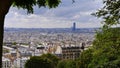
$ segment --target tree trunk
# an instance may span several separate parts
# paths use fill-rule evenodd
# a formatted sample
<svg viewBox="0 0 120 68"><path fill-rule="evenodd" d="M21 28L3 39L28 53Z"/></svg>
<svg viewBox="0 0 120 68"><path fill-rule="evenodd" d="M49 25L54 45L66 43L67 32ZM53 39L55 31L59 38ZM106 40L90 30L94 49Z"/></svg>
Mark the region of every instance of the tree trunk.
<svg viewBox="0 0 120 68"><path fill-rule="evenodd" d="M2 49L3 39L3 35L4 31L3 33L4 29L4 15L3 18L1 15L0 17L0 67L2 68Z"/></svg>
<svg viewBox="0 0 120 68"><path fill-rule="evenodd" d="M2 54L3 46L2 48L3 44L3 40L4 30L4 23L5 15L7 14L12 3L12 0L0 0L0 68L2 68Z"/></svg>

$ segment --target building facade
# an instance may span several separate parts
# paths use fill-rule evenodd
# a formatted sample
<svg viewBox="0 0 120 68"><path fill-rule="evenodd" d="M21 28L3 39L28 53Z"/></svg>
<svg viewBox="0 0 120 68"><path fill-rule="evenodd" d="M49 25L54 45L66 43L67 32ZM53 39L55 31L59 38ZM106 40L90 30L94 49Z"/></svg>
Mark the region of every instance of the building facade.
<svg viewBox="0 0 120 68"><path fill-rule="evenodd" d="M12 68L12 63L8 58L4 58L3 56L2 61L2 68Z"/></svg>
<svg viewBox="0 0 120 68"><path fill-rule="evenodd" d="M62 59L71 59L75 60L76 59L80 56L81 49L82 48L78 47L74 46L76 47L62 47Z"/></svg>

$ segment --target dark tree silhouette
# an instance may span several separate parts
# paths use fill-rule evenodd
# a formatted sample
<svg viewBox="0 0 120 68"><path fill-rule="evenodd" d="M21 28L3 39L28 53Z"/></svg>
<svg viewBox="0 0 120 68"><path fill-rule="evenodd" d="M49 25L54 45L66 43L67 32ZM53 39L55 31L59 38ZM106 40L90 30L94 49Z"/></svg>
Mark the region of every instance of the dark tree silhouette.
<svg viewBox="0 0 120 68"><path fill-rule="evenodd" d="M54 64L53 66L52 61L46 58L42 58L39 56L35 56L31 57L27 62L26 61L25 68L54 68Z"/></svg>

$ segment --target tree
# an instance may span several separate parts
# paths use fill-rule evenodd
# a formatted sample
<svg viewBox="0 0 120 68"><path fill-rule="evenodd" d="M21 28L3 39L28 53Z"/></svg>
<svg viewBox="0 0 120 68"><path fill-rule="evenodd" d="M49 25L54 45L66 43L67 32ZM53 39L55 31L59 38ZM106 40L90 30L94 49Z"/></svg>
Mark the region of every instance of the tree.
<svg viewBox="0 0 120 68"><path fill-rule="evenodd" d="M31 57L25 64L25 68L54 68L53 64L52 63L49 59L45 58L41 58L40 56L33 56L35 57Z"/></svg>
<svg viewBox="0 0 120 68"><path fill-rule="evenodd" d="M3 41L4 27L4 20L6 15L9 11L9 10L12 5L19 8L27 9L28 14L29 13L33 13L34 11L33 10L33 6L34 6L38 5L40 9L40 7L45 7L54 8L58 6L61 1L59 0L0 0L0 67L2 67L2 49Z"/></svg>
<svg viewBox="0 0 120 68"><path fill-rule="evenodd" d="M119 36L120 32L120 28L105 28L101 31L100 31L96 34L96 38L93 43L93 46L89 48L91 49L86 50L83 52L82 53L80 56L80 60L79 60L80 62L79 67L86 68L119 68L120 66L120 34Z"/></svg>
<svg viewBox="0 0 120 68"><path fill-rule="evenodd" d="M103 21L102 21L104 25L102 28L102 31L98 31L96 35L96 37L93 43L93 50L92 55L93 59L91 61L89 65L88 63L88 67L93 68L119 68L120 66L120 54L119 56L120 50L120 28L112 28L112 25L115 25L120 24L120 0L103 0L103 4L104 4L103 8L102 8L95 13L92 14L95 15L97 17L99 17L103 19Z"/></svg>
<svg viewBox="0 0 120 68"><path fill-rule="evenodd" d="M57 68L79 68L77 66L77 62L74 60L63 60L59 61L59 63L57 64Z"/></svg>
<svg viewBox="0 0 120 68"><path fill-rule="evenodd" d="M91 48L87 49L89 50L84 50L81 54L78 60L78 65L77 63L78 68L88 68L88 66L93 58L92 51L93 53L93 49Z"/></svg>
<svg viewBox="0 0 120 68"><path fill-rule="evenodd" d="M103 20L104 24L108 25L109 26L117 24L120 24L120 19L119 21L120 17L120 5L119 7L120 3L120 0L103 0L103 4L104 4L103 8L102 8L95 13L92 14L98 17L101 17Z"/></svg>
<svg viewBox="0 0 120 68"><path fill-rule="evenodd" d="M97 61L98 63L97 64L99 64L97 67L108 68L115 68L120 67L119 63L120 64L119 60L120 62L120 54L119 56L120 50L119 51L120 45L120 30L119 30L120 28L113 28L110 26L120 24L120 0L104 0L103 2L104 4L103 8L102 8L95 13L94 14L94 15L103 19L104 27L103 25L102 32L98 32L96 36L96 38L93 44L94 44L94 47L96 52L94 52L94 56L98 57L92 61L90 66L92 66L96 65L96 63ZM102 58L104 59L99 62L98 61L98 59L99 61L101 57ZM101 54L100 56L96 56L100 54Z"/></svg>
<svg viewBox="0 0 120 68"><path fill-rule="evenodd" d="M65 68L77 68L76 61L74 60L67 60L67 63L65 64Z"/></svg>
<svg viewBox="0 0 120 68"><path fill-rule="evenodd" d="M93 44L94 52L91 54L93 54L93 58L94 58L91 62L89 66L92 67L96 65L96 67L101 68L110 68L113 67L111 68L116 68L120 66L117 64L120 64L119 60L120 58L120 54L119 56L120 52L120 34L119 36L120 32L120 28L106 28L108 29L103 29L102 32L98 32L98 34L96 36L96 40L94 40ZM111 66L109 67L108 66L109 64ZM116 67L114 67L115 64Z"/></svg>
<svg viewBox="0 0 120 68"><path fill-rule="evenodd" d="M67 60L63 60L59 61L59 63L57 64L57 68L66 68L65 65L66 67Z"/></svg>
<svg viewBox="0 0 120 68"><path fill-rule="evenodd" d="M120 28L113 28L112 25L120 24L120 0L103 0L104 5L103 8L102 8L95 13L92 14L103 19L103 27L98 31L97 31L94 42L93 41L93 46L89 49L84 51L80 56L80 66L78 67L87 68L119 68L120 66L120 34L119 36L120 32Z"/></svg>
<svg viewBox="0 0 120 68"><path fill-rule="evenodd" d="M60 60L58 57L52 54L48 53L49 54L45 54L41 55L41 58L45 58L51 60L52 64L53 62L54 68L56 68L58 63Z"/></svg>
<svg viewBox="0 0 120 68"><path fill-rule="evenodd" d="M26 68L56 68L58 63L60 59L55 56L56 55L51 54L47 53L49 54L44 54L40 56L36 56L32 57L26 62L25 67Z"/></svg>

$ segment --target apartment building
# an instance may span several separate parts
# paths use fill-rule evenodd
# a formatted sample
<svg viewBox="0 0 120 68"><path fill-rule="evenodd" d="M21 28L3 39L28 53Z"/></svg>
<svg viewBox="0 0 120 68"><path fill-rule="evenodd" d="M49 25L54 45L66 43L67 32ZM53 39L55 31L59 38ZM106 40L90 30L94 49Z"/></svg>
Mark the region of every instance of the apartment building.
<svg viewBox="0 0 120 68"><path fill-rule="evenodd" d="M78 46L73 46L71 47L62 47L62 59L73 59L73 60L78 58L80 56L81 48Z"/></svg>

